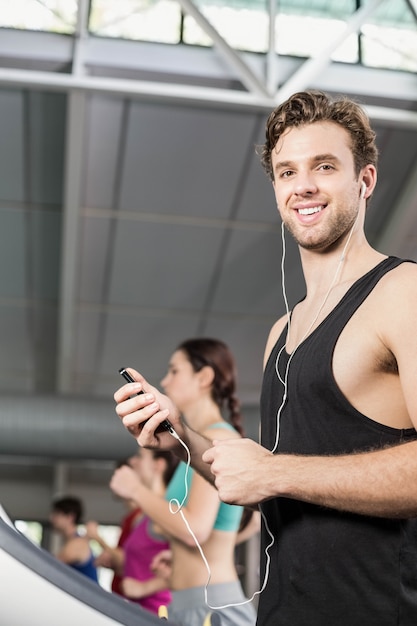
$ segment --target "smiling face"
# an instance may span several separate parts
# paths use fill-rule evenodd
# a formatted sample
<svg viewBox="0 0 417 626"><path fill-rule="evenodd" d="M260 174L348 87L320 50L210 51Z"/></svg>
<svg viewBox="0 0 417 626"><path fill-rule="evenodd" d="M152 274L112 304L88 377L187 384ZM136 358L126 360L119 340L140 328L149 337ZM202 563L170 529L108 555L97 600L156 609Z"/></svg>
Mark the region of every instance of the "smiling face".
<svg viewBox="0 0 417 626"><path fill-rule="evenodd" d="M290 128L281 136L271 154L274 177L273 184L277 203L282 220L300 247L313 250L326 250L345 236L353 226L359 210L361 182L364 172L356 177L349 135L345 129L333 122L317 122Z"/></svg>

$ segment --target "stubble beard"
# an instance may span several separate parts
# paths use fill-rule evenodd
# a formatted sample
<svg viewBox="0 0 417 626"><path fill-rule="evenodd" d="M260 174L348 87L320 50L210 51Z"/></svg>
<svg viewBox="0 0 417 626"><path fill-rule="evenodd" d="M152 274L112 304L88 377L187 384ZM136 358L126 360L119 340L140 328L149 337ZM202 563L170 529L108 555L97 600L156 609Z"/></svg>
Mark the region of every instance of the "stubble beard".
<svg viewBox="0 0 417 626"><path fill-rule="evenodd" d="M344 239L352 228L357 217L359 208L358 203L351 204L348 211L338 211L331 214L325 224L311 227L300 228L294 221L284 219L284 225L299 247L308 250L325 250L333 247L339 241Z"/></svg>

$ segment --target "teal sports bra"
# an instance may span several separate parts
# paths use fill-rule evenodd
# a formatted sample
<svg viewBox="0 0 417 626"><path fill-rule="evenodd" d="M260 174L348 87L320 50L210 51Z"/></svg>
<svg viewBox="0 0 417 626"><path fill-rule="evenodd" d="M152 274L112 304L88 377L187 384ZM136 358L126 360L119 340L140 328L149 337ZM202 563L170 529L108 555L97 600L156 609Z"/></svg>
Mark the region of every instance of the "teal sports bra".
<svg viewBox="0 0 417 626"><path fill-rule="evenodd" d="M186 462L180 462L170 482L166 491L165 498L168 501L175 499L181 504L185 495L185 484L187 484L188 492L189 493L191 486L194 473L194 470L190 467L186 478ZM240 506L227 504L221 501L213 529L217 530L235 532L239 529L243 508ZM226 428L234 431L234 427L225 422L211 425L211 428ZM188 497L183 504L186 505Z"/></svg>

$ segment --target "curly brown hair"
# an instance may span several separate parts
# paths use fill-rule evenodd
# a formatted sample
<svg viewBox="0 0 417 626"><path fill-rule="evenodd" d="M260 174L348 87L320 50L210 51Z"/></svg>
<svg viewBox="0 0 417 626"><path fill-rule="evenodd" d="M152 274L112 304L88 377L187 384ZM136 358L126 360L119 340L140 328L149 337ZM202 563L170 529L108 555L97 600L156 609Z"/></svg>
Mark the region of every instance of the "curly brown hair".
<svg viewBox="0 0 417 626"><path fill-rule="evenodd" d="M346 97L332 100L329 96L320 91L305 91L294 94L270 113L266 123L266 140L264 144L258 147L257 151L266 172L273 182L274 176L272 165L271 154L279 139L287 129L317 122L333 122L341 126L349 133L356 175L357 177L364 165L371 164L377 167L378 153L375 141L376 134L371 127L369 119L365 112L357 103Z"/></svg>

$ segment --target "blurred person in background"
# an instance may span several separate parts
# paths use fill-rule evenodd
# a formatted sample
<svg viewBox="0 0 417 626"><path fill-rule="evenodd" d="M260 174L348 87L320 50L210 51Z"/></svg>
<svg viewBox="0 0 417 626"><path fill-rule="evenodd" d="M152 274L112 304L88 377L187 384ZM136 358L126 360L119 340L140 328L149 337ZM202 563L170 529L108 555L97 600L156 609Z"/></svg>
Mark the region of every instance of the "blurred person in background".
<svg viewBox="0 0 417 626"><path fill-rule="evenodd" d="M155 522L169 539L172 557L165 552L158 565L159 574L164 576L172 565L170 581L173 596L168 618L187 626L201 626L211 609L220 615L222 626L254 626L256 620L255 609L244 596L235 565L235 546L242 515L242 507L221 503L216 489L182 461L168 487L165 498L153 493L140 482L132 469L124 466L115 472L111 484L113 491L123 497L133 499ZM227 345L220 340L208 338L197 338L183 341L174 352L169 362L168 371L160 385L175 404L192 429L210 439L240 438L243 434L242 418L236 393L236 371L234 359ZM183 504L182 511L208 562L210 574L192 535L180 515L171 513L171 503L174 499ZM223 409L229 414L230 422L223 418Z"/></svg>
<svg viewBox="0 0 417 626"><path fill-rule="evenodd" d="M83 510L83 506L82 502L79 498L72 496L59 497L53 501L49 519L54 530L60 534L64 541L63 545L59 551L55 556L60 560L96 582L98 582L97 570L93 553L91 549L88 537L80 535L78 531L78 526L82 523Z"/></svg>
<svg viewBox="0 0 417 626"><path fill-rule="evenodd" d="M97 521L91 520L86 523L86 533L89 539L96 541L102 549L102 552L96 557L95 562L96 567L102 567L112 569L114 573L111 585L111 591L119 595L125 596L121 587L121 583L123 576L123 566L124 560L123 547L127 538L141 518L142 512L135 502L122 498L128 512L125 514L120 523L120 534L116 546L110 546L99 532L99 525ZM126 465L130 465L130 459L124 459L117 464L116 468Z"/></svg>
<svg viewBox="0 0 417 626"><path fill-rule="evenodd" d="M157 554L168 549L169 544L160 527L147 514L142 513L134 527L123 544L123 576L121 582L121 589L124 596L130 600L136 602L149 611L157 613L160 606L168 606L172 600L167 579L152 569L152 562ZM129 459L129 466L123 466L126 470L131 471L137 481L157 497L163 498L168 484L178 464L178 460L171 452L145 449L139 449L138 454ZM123 475L119 479L121 486L123 482Z"/></svg>

